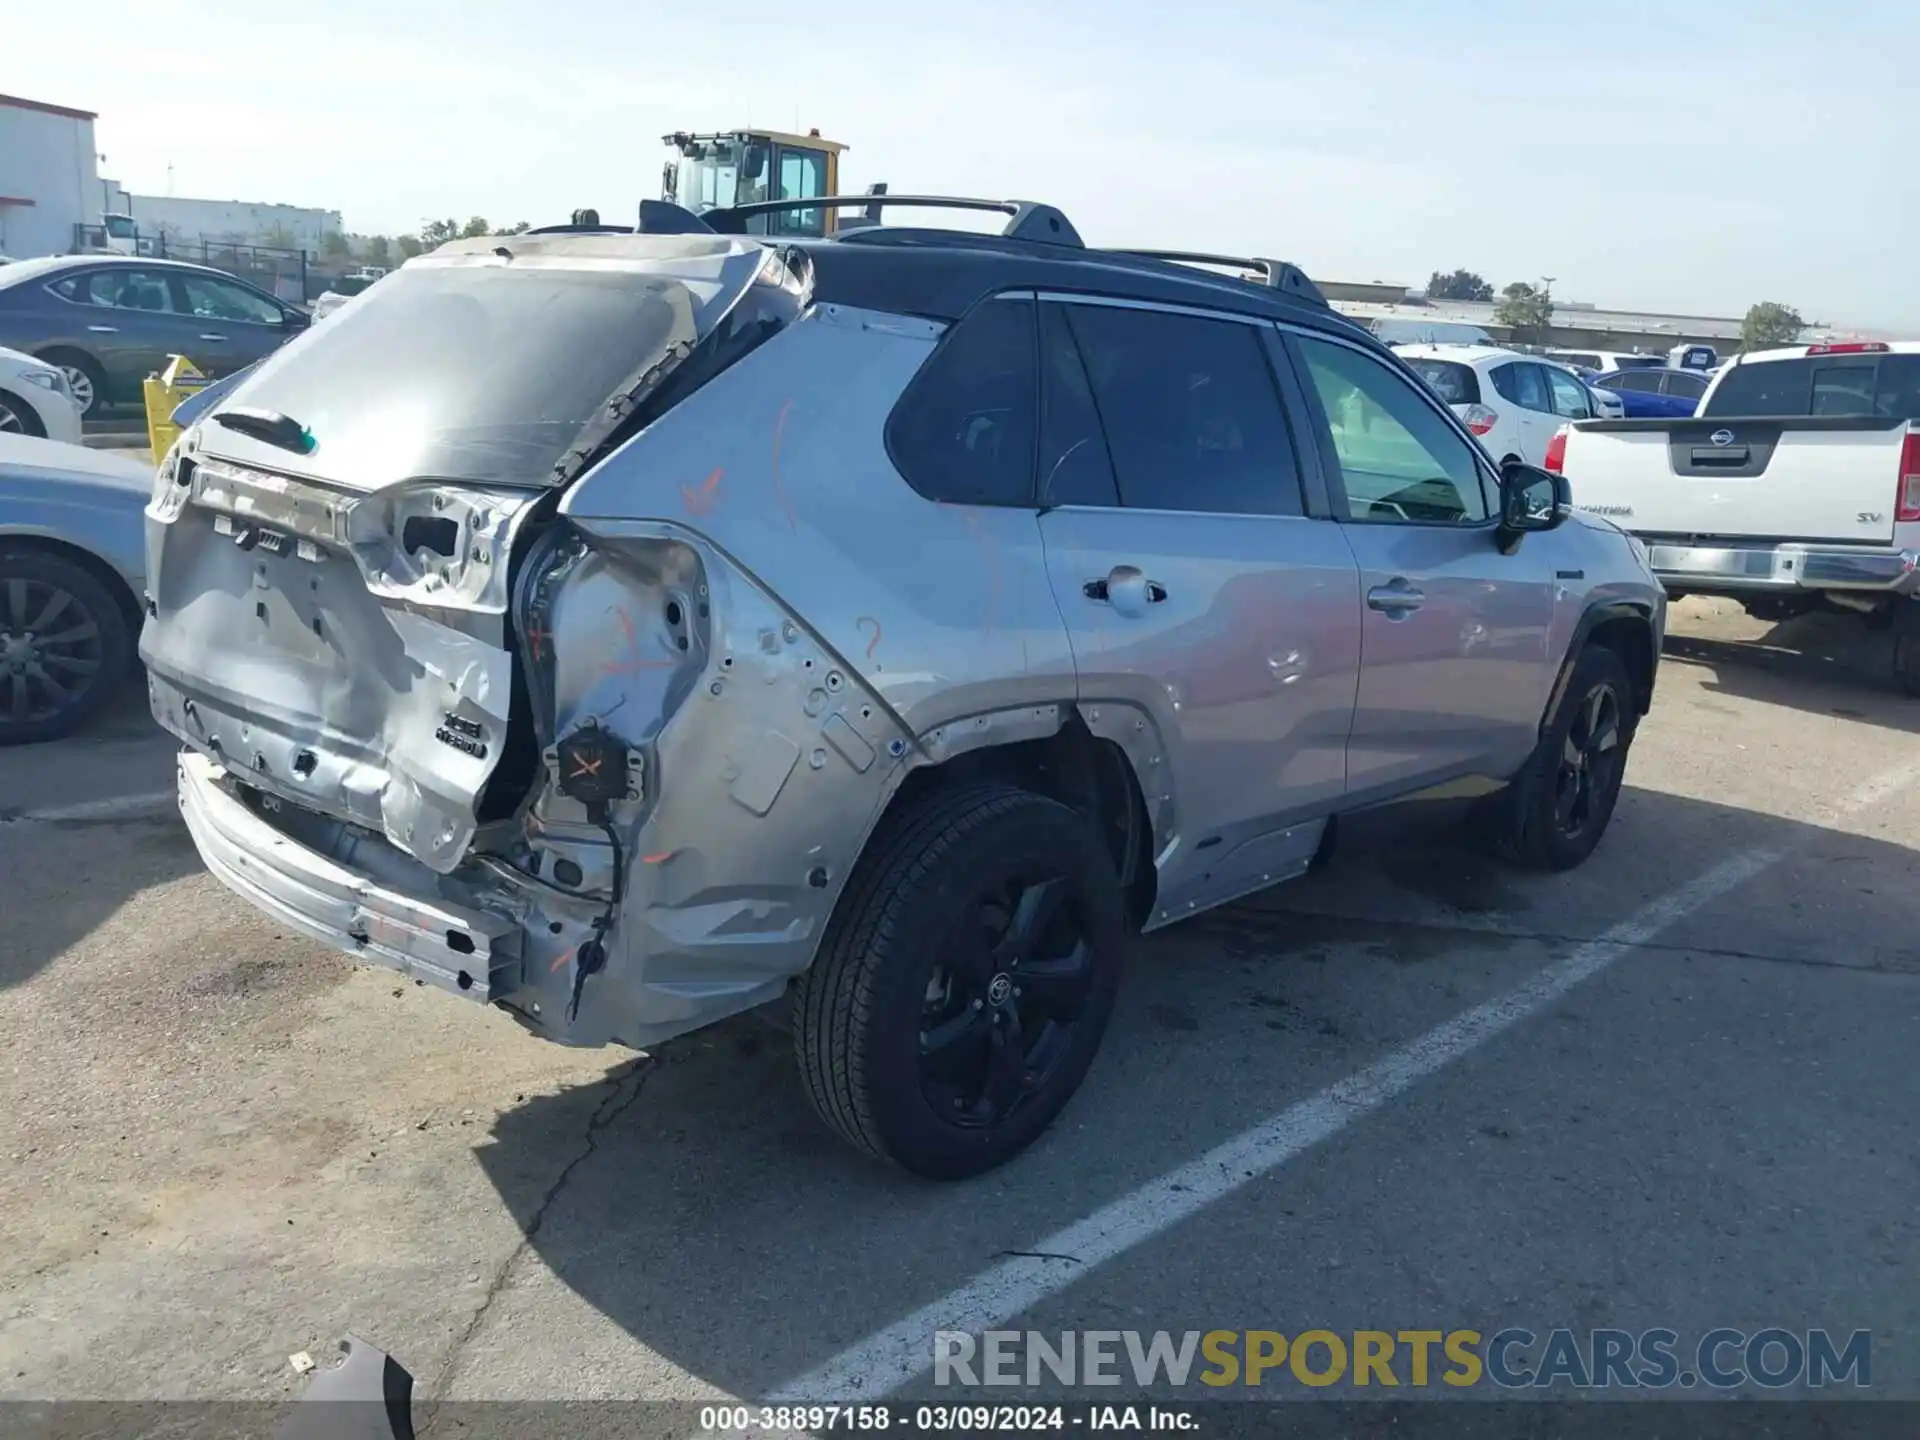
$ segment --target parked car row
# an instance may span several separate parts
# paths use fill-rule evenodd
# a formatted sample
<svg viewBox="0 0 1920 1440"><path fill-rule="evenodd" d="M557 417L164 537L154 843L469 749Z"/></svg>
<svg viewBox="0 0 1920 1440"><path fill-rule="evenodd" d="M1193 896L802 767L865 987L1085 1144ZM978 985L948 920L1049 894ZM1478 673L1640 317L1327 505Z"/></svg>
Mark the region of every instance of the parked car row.
<svg viewBox="0 0 1920 1440"><path fill-rule="evenodd" d="M1670 594L1732 595L1757 613L1777 618L1820 604L1845 609L1893 632L1893 671L1908 693L1920 696L1920 342L1820 343L1743 355L1723 366L1706 389L1695 417L1576 423L1555 439L1547 467L1567 474L1579 507L1617 522L1648 546L1651 565Z"/></svg>
<svg viewBox="0 0 1920 1440"><path fill-rule="evenodd" d="M1619 397L1590 387L1569 369L1536 356L1498 347L1446 345L1395 346L1410 368L1446 403L1497 461L1517 460L1543 466L1549 443L1564 423L1598 416L1611 418L1624 414Z"/></svg>
<svg viewBox="0 0 1920 1440"><path fill-rule="evenodd" d="M84 417L93 417L106 405L139 403L145 378L163 368L168 354L186 354L205 375L216 376L243 368L277 348L309 323L309 314L224 272L204 266L147 258L86 255L20 261L0 269L0 345L23 352L59 370Z"/></svg>

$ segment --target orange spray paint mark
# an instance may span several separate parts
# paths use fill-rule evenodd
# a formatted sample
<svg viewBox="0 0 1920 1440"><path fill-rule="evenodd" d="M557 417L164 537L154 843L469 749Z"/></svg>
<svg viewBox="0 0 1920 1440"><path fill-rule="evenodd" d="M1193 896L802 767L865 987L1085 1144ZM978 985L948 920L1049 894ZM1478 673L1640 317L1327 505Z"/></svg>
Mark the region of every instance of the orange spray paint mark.
<svg viewBox="0 0 1920 1440"><path fill-rule="evenodd" d="M873 626L873 636L866 648L865 654L867 658L871 659L875 649L879 643L882 635L882 629L881 622L876 618L868 616L861 616L856 619L856 628L868 625Z"/></svg>
<svg viewBox="0 0 1920 1440"><path fill-rule="evenodd" d="M797 531L796 513L781 481L779 466L784 427L794 402L790 400L784 402L779 412L773 432L770 472L771 483L776 500L784 512L790 532Z"/></svg>
<svg viewBox="0 0 1920 1440"><path fill-rule="evenodd" d="M698 517L707 514L718 505L718 489L724 469L716 467L697 488L681 487L683 502L689 514Z"/></svg>
<svg viewBox="0 0 1920 1440"><path fill-rule="evenodd" d="M645 670L673 668L675 662L668 659L649 659L641 656L638 634L631 618L624 609L613 612L625 636L628 659L610 662L601 668L604 675L637 674Z"/></svg>
<svg viewBox="0 0 1920 1440"><path fill-rule="evenodd" d="M670 859L675 852L659 852L641 856L643 864L658 864Z"/></svg>

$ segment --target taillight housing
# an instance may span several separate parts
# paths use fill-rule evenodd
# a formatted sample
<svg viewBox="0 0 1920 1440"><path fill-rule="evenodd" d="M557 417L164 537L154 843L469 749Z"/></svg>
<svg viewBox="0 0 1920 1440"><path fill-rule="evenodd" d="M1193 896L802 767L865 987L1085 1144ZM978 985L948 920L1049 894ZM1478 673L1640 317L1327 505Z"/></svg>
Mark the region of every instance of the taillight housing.
<svg viewBox="0 0 1920 1440"><path fill-rule="evenodd" d="M1891 347L1886 342L1826 342L1809 345L1805 353L1809 356L1873 353L1888 353Z"/></svg>
<svg viewBox="0 0 1920 1440"><path fill-rule="evenodd" d="M1565 454L1570 427L1563 424L1550 440L1546 449L1543 468L1549 472L1557 474L1564 474Z"/></svg>
<svg viewBox="0 0 1920 1440"><path fill-rule="evenodd" d="M1475 403L1467 406L1461 414L1461 418L1471 433L1478 437L1490 433L1498 422L1499 416L1497 412L1483 405Z"/></svg>
<svg viewBox="0 0 1920 1440"><path fill-rule="evenodd" d="M1900 522L1920 522L1920 433L1910 430L1906 436L1902 448L1899 483L1896 498L1896 520Z"/></svg>

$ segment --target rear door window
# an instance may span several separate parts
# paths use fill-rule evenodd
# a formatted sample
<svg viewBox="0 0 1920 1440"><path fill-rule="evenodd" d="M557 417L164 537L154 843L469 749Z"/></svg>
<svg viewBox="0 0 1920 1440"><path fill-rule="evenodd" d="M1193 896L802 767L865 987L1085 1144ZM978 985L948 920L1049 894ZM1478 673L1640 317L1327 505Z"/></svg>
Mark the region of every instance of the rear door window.
<svg viewBox="0 0 1920 1440"><path fill-rule="evenodd" d="M989 299L958 321L911 384L888 422L887 443L896 467L914 489L930 500L962 504L1024 506L1033 504L1034 455L1037 426L1036 307L1030 300Z"/></svg>
<svg viewBox="0 0 1920 1440"><path fill-rule="evenodd" d="M1509 362L1493 369L1492 376L1498 393L1504 398L1525 409L1542 413L1552 413L1552 401L1540 367L1531 363Z"/></svg>
<svg viewBox="0 0 1920 1440"><path fill-rule="evenodd" d="M1604 383L1607 388L1617 391L1627 391L1649 393L1659 393L1661 381L1659 374L1646 370L1628 370L1608 377Z"/></svg>
<svg viewBox="0 0 1920 1440"><path fill-rule="evenodd" d="M1689 372L1675 371L1662 376L1666 394L1698 401L1704 394L1709 382L1705 376Z"/></svg>
<svg viewBox="0 0 1920 1440"><path fill-rule="evenodd" d="M1041 411L1039 465L1039 499L1045 505L1117 506L1120 502L1118 488L1098 412L1081 356L1063 308L1055 303L1041 306Z"/></svg>
<svg viewBox="0 0 1920 1440"><path fill-rule="evenodd" d="M1134 508L1250 515L1303 515L1304 509L1297 461L1288 425L1258 329L1248 324L1159 311L1073 304L1066 309L1105 432L1122 503Z"/></svg>
<svg viewBox="0 0 1920 1440"><path fill-rule="evenodd" d="M1805 357L1756 363L1731 365L1703 407L1702 416L1805 416L1810 414L1813 362Z"/></svg>

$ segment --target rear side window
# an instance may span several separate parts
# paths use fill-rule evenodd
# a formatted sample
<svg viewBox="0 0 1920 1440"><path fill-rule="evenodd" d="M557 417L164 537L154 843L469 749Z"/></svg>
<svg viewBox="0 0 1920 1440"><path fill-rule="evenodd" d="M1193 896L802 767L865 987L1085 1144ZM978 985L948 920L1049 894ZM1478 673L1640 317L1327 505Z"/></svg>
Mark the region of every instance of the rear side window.
<svg viewBox="0 0 1920 1440"><path fill-rule="evenodd" d="M1664 375L1665 393L1685 398L1697 400L1705 393L1708 381L1704 376L1693 373L1676 371Z"/></svg>
<svg viewBox="0 0 1920 1440"><path fill-rule="evenodd" d="M1813 361L1803 358L1745 364L1735 363L1726 371L1701 412L1703 416L1803 416L1810 415Z"/></svg>
<svg viewBox="0 0 1920 1440"><path fill-rule="evenodd" d="M1251 325L1156 311L1075 304L1066 308L1105 431L1122 502L1129 507L1232 514L1301 515L1304 509L1292 439L1258 331Z"/></svg>
<svg viewBox="0 0 1920 1440"><path fill-rule="evenodd" d="M1408 358L1408 365L1435 393L1445 403L1451 405L1467 405L1479 403L1481 398L1478 377L1471 367L1461 363L1425 358Z"/></svg>
<svg viewBox="0 0 1920 1440"><path fill-rule="evenodd" d="M889 420L886 442L895 465L913 488L928 499L950 503L1013 506L1032 506L1038 389L1035 305L1030 300L988 300L957 322L910 385Z"/></svg>

